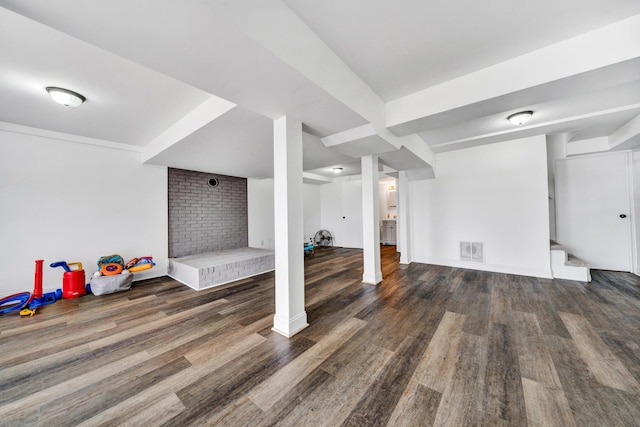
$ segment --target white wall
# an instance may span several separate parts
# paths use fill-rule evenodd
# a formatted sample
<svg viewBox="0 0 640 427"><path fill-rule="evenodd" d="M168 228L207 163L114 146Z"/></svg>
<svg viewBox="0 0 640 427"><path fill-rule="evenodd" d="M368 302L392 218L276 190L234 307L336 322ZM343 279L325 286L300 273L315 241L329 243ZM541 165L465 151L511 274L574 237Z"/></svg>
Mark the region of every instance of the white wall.
<svg viewBox="0 0 640 427"><path fill-rule="evenodd" d="M547 147L547 158L548 180L549 206L550 228L550 240L557 240L556 233L556 215L555 182L555 166L556 160L566 158L566 146L567 134L557 134L555 135L546 135Z"/></svg>
<svg viewBox="0 0 640 427"><path fill-rule="evenodd" d="M249 247L268 249L275 250L274 227L274 179L247 179L247 186L248 224L248 243Z"/></svg>
<svg viewBox="0 0 640 427"><path fill-rule="evenodd" d="M274 180L270 179L247 179L248 226L248 243L250 247L275 250L274 227ZM305 242L312 238L321 227L321 194L319 185L303 184L303 198L304 230L304 236Z"/></svg>
<svg viewBox="0 0 640 427"><path fill-rule="evenodd" d="M437 154L438 172L436 180L413 181L410 186L411 208L412 252L414 261L428 263L550 278L549 225L546 143L544 135L506 142ZM485 242L485 253L486 265L459 261L459 241Z"/></svg>
<svg viewBox="0 0 640 427"><path fill-rule="evenodd" d="M321 229L321 191L319 185L305 184L303 185L304 207L304 234L305 242L309 242L309 240L315 236L315 233Z"/></svg>
<svg viewBox="0 0 640 427"><path fill-rule="evenodd" d="M33 290L35 259L44 259L43 289L48 292L61 287L63 269L50 269L49 264L56 261L82 262L87 277L97 270L96 263L99 257L116 253L126 259L148 255L153 256L157 266L148 272L135 273L135 280L164 275L167 269L167 171L165 167L141 165L139 153L8 132L0 130L0 198L2 205L0 212L0 255L4 269L0 283L0 296L17 292Z"/></svg>
<svg viewBox="0 0 640 427"><path fill-rule="evenodd" d="M379 209L380 221L387 219L397 219L397 208L393 207L389 207L388 202L388 190L390 186L397 188L397 184L395 179L391 179L387 180L385 179L379 183Z"/></svg>
<svg viewBox="0 0 640 427"><path fill-rule="evenodd" d="M329 184L322 185L320 189L321 195L321 214L322 228L330 231L333 237L335 246L354 248L363 248L362 201L362 181L353 177L351 179L339 180Z"/></svg>
<svg viewBox="0 0 640 427"><path fill-rule="evenodd" d="M638 250L638 244L640 241L640 152L632 152L632 166L633 182L632 186L633 204L633 216L634 220L632 229L633 233L632 245L633 257L633 272L638 275L640 274L640 250Z"/></svg>

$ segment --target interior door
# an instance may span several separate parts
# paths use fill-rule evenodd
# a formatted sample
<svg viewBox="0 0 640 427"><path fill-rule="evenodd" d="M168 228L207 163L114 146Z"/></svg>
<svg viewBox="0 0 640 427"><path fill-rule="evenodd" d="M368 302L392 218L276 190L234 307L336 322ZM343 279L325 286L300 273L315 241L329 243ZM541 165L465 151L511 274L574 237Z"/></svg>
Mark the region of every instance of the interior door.
<svg viewBox="0 0 640 427"><path fill-rule="evenodd" d="M362 183L359 181L351 181L343 183L342 190L342 232L344 233L341 240L342 246L352 248L363 248L362 203Z"/></svg>
<svg viewBox="0 0 640 427"><path fill-rule="evenodd" d="M568 248L569 252L590 263L592 268L599 269L623 271L631 271L631 228L630 195L630 161L628 153L614 153L601 155L558 160L556 164L556 231L558 243Z"/></svg>

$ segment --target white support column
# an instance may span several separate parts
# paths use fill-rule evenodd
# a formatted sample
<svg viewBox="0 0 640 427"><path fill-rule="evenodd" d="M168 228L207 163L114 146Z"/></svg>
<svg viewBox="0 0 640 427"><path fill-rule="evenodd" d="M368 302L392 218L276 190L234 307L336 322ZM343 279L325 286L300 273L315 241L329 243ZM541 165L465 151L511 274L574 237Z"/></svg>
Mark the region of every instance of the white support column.
<svg viewBox="0 0 640 427"><path fill-rule="evenodd" d="M304 300L304 254L302 246L304 241L303 226L302 125L300 121L285 116L274 121L274 217L275 247L275 313L273 330L289 338L308 326Z"/></svg>
<svg viewBox="0 0 640 427"><path fill-rule="evenodd" d="M363 229L363 249L364 267L363 282L369 284L379 284L382 280L380 253L379 202L378 177L378 157L373 155L369 155L361 158L362 187Z"/></svg>
<svg viewBox="0 0 640 427"><path fill-rule="evenodd" d="M409 216L410 211L409 182L405 171L400 171L398 178L397 193L398 197L397 201L398 221L398 238L401 264L409 264L412 262L411 247L410 221Z"/></svg>

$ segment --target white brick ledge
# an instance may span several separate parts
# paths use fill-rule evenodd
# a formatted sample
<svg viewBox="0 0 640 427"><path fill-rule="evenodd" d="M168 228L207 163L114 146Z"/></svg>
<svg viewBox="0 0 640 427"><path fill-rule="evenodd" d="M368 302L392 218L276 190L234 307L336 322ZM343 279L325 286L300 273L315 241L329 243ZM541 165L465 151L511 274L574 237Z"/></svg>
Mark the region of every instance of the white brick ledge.
<svg viewBox="0 0 640 427"><path fill-rule="evenodd" d="M243 248L229 249L169 259L168 275L194 289L199 290L217 286L270 271L275 270L275 252L271 250L245 247Z"/></svg>

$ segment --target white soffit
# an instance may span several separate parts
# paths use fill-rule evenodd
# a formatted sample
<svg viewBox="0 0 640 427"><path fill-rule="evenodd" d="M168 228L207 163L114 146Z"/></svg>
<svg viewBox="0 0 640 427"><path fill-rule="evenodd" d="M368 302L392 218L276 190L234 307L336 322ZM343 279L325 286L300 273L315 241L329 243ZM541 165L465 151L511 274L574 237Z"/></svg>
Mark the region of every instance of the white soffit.
<svg viewBox="0 0 640 427"><path fill-rule="evenodd" d="M208 124L202 127L153 157L148 163L168 166L176 168L218 173L226 175L259 179L273 177L273 121L240 107L235 107Z"/></svg>

